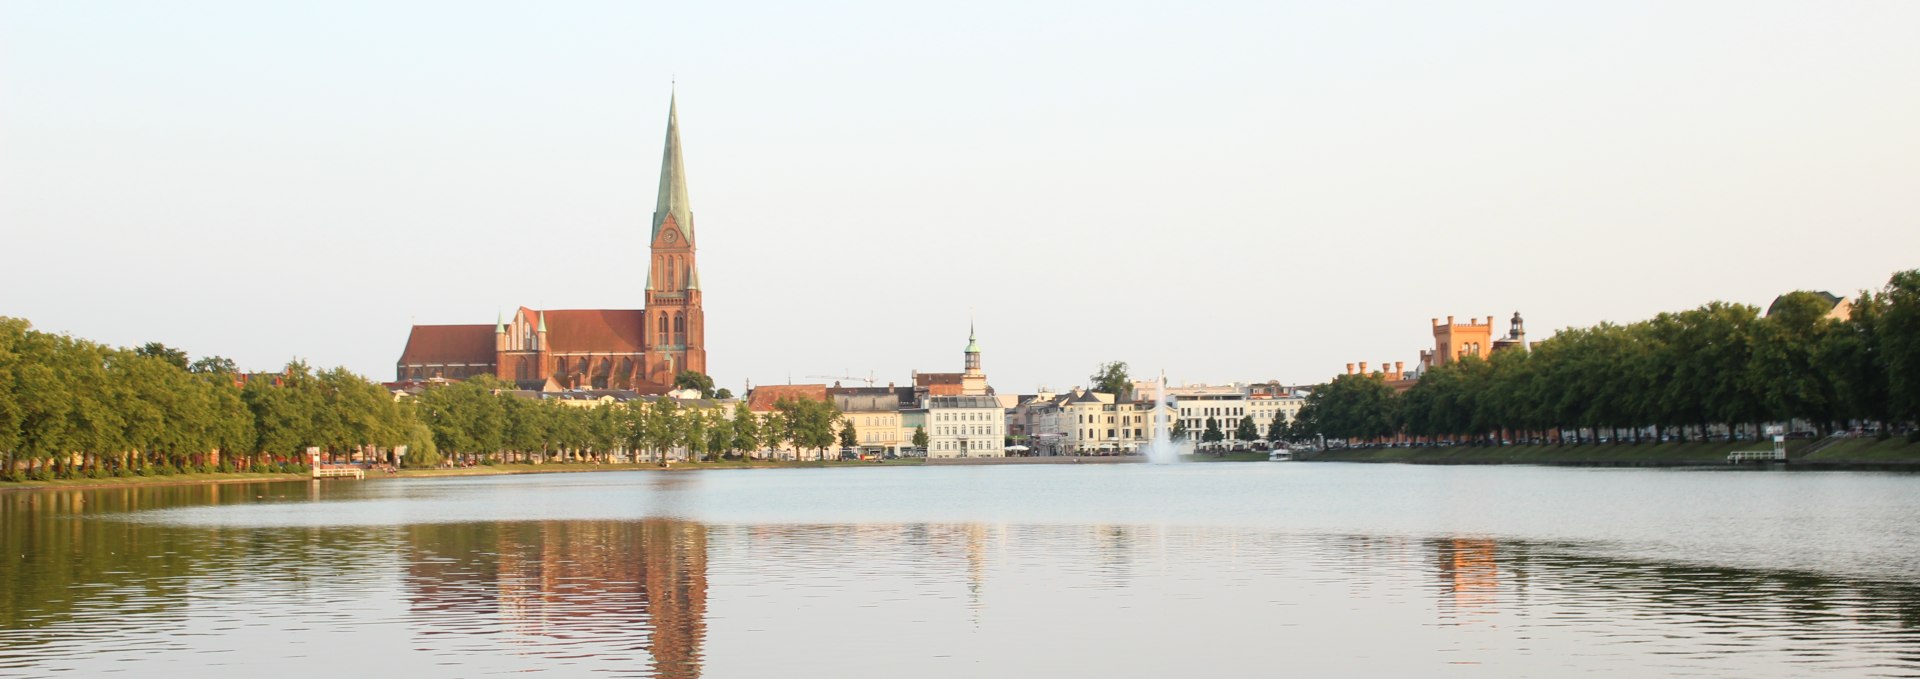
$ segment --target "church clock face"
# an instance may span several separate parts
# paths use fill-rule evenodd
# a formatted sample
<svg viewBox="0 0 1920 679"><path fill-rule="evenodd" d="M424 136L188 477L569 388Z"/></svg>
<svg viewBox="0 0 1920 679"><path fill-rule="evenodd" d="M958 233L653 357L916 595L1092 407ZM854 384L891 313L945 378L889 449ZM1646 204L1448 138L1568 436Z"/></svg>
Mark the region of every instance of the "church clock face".
<svg viewBox="0 0 1920 679"><path fill-rule="evenodd" d="M664 234L663 238L666 243L674 243L677 239L677 232L670 230Z"/></svg>

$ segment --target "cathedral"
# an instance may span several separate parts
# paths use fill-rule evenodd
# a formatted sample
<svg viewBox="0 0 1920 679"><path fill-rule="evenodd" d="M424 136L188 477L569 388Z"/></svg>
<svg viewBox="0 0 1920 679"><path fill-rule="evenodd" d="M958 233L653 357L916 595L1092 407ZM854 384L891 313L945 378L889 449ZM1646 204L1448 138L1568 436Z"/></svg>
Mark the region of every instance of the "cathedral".
<svg viewBox="0 0 1920 679"><path fill-rule="evenodd" d="M500 316L493 325L414 325L397 366L397 380L459 379L488 374L529 387L535 382L570 389L629 389L651 394L668 391L681 371L707 372L701 289L696 257L697 238L689 202L677 120L677 97L670 102L656 208L651 221L649 266L642 309L577 310L517 308L510 317Z"/></svg>

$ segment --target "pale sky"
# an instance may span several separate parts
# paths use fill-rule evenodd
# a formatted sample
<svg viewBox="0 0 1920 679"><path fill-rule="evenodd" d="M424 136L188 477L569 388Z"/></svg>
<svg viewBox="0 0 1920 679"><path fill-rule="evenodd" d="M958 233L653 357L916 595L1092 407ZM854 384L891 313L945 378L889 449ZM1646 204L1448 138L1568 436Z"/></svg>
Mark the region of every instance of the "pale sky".
<svg viewBox="0 0 1920 679"><path fill-rule="evenodd" d="M1805 288L1851 294L1920 264L1920 2L1899 2L907 3L60 2L3 0L0 9L0 315L27 317L40 328L127 346L153 340L269 370L296 356L390 380L411 323L489 323L509 308L639 308L670 83L676 79L706 301L711 372L723 387L851 373L905 384L910 370L958 371L971 309L991 381L1002 393L1081 384L1099 361L1117 359L1176 381L1323 381L1352 361L1415 361L1433 317L1525 314L1536 339L1556 328L1633 320L1718 299L1764 306L1776 293Z"/></svg>

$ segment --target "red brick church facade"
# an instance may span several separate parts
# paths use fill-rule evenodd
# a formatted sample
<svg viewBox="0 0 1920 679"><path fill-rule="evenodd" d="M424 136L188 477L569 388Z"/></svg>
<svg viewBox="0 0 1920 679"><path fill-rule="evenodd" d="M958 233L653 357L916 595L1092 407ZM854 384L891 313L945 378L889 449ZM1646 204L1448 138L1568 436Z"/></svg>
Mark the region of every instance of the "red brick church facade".
<svg viewBox="0 0 1920 679"><path fill-rule="evenodd" d="M522 384L551 380L564 388L597 389L630 389L650 394L667 391L680 371L707 373L702 298L697 265L694 223L688 200L675 100L670 103L658 198L650 232L651 257L645 287L644 308L637 310L542 310L523 307L489 325L414 325L397 367L397 380L460 379L486 374Z"/></svg>

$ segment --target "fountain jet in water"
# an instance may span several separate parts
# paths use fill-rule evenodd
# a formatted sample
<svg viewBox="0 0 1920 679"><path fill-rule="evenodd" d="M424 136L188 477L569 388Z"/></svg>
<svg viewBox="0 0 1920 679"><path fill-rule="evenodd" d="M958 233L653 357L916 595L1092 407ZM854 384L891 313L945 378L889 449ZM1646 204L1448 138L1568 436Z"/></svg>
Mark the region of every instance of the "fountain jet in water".
<svg viewBox="0 0 1920 679"><path fill-rule="evenodd" d="M1176 442L1171 439L1170 431L1172 419L1178 415L1173 410L1167 389L1165 376L1163 371L1159 381L1157 397L1157 406L1151 418L1153 437L1144 450L1148 461L1155 464L1167 464L1179 462L1187 446L1185 442Z"/></svg>

